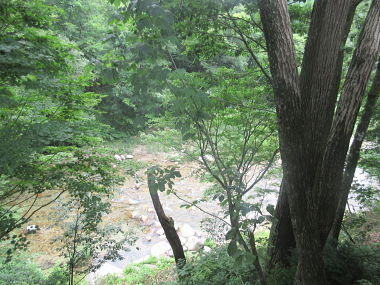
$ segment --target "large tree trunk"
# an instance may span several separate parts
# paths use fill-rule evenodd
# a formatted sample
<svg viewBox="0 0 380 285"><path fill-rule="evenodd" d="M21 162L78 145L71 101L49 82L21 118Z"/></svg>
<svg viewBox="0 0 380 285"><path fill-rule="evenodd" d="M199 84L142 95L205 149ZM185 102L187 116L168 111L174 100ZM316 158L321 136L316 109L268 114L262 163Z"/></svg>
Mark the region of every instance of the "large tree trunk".
<svg viewBox="0 0 380 285"><path fill-rule="evenodd" d="M295 284L326 284L322 251L333 221L337 205L342 173L350 137L367 81L378 51L378 39L374 34L378 33L379 11L379 0L374 1L362 34L345 82L335 117L334 113L337 94L332 92L336 87L336 77L339 67L339 56L351 2L342 0L328 1L315 1L300 77L297 73L292 36L287 8L287 0L268 1L260 0L259 4L271 69L277 112L281 154L283 165L283 177L282 190L287 196L294 235L296 241L299 257Z"/></svg>
<svg viewBox="0 0 380 285"><path fill-rule="evenodd" d="M336 210L335 219L330 234L331 238L337 242L341 228L342 223L345 210L351 186L358 161L359 160L361 147L365 136L380 93L380 59L378 62L376 73L370 90L368 94L367 100L362 114L361 119L357 127L354 138L351 144L349 153L346 164L337 211Z"/></svg>
<svg viewBox="0 0 380 285"><path fill-rule="evenodd" d="M291 252L296 246L295 238L291 224L290 211L287 197L285 191L286 187L281 187L279 196L276 207L276 218L278 222L272 225L271 233L269 242L270 246L267 253L268 257L266 265L266 270L268 273L277 265L288 267L289 265L289 256ZM333 80L330 96L333 97L337 95L340 86L342 69L344 56L344 49L340 49L335 72L335 76ZM346 42L353 20L357 5L363 0L352 0L347 17L343 34L343 38L341 43L343 47ZM329 110L330 114L333 110Z"/></svg>

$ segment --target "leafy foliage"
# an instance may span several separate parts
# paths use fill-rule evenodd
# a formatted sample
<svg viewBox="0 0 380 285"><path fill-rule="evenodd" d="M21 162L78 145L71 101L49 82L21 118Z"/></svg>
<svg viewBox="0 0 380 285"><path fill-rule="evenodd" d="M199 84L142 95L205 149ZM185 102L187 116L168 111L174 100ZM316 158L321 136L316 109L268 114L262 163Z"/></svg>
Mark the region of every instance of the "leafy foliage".
<svg viewBox="0 0 380 285"><path fill-rule="evenodd" d="M66 202L63 202L60 206L56 207L56 211L51 214L59 223L59 227L63 230L63 234L56 237L52 241L61 245L58 249L65 260L66 264L65 273L68 278L70 284L74 284L74 276L78 274L85 274L96 271L101 265L107 261L114 261L123 259L119 252L129 250L128 245L132 245L136 240L131 232L124 232L121 228L116 225L111 225L101 226L102 217L110 212L109 207L109 203L102 201L102 195L90 193L86 193L74 199L70 199Z"/></svg>
<svg viewBox="0 0 380 285"><path fill-rule="evenodd" d="M178 284L184 284L188 285L193 284L205 284L209 285L214 284L259 284L252 262L244 262L241 267L237 268L234 266L235 260L226 254L226 247L219 247L208 253L200 253L185 265L182 269L178 270L178 275L184 277L179 279Z"/></svg>

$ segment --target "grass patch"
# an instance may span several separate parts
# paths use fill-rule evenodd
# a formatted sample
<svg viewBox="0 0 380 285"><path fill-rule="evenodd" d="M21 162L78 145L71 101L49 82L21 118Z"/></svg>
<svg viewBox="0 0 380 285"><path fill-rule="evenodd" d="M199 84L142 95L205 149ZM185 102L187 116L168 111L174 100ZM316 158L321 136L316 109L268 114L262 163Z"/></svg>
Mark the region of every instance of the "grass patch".
<svg viewBox="0 0 380 285"><path fill-rule="evenodd" d="M97 284L102 285L131 285L154 284L169 284L165 282L175 282L176 278L174 269L175 267L175 262L173 258L169 258L165 257L158 258L151 256L148 260L138 263L133 263L128 265L124 270L123 276L119 276L115 274L108 275L101 280L99 280Z"/></svg>

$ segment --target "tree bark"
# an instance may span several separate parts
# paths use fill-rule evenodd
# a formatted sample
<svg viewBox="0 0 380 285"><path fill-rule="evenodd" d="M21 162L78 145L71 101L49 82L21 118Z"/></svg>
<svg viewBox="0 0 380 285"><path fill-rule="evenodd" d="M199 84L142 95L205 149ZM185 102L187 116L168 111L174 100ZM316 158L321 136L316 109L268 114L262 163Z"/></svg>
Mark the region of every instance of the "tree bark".
<svg viewBox="0 0 380 285"><path fill-rule="evenodd" d="M337 205L344 163L350 137L367 81L374 63L373 56L377 57L378 47L379 0L374 0L352 61L334 118L337 93L332 92L336 87L337 74L340 68L339 59L341 44L344 37L351 1L338 0L332 1L319 0L314 2L312 17L300 77L294 69L296 65L292 35L286 1L274 0L269 1L260 0L259 5L267 46L272 76L277 113L281 155L283 166L283 178L282 189L287 197L293 229L299 255L295 284L326 284L326 280L322 252L328 233L331 228Z"/></svg>
<svg viewBox="0 0 380 285"><path fill-rule="evenodd" d="M356 168L360 155L360 151L373 113L380 93L380 59L379 59L375 76L370 90L367 99L362 116L356 130L354 138L351 144L349 154L346 160L347 161L344 174L339 201L333 225L329 236L336 242L338 241L347 201Z"/></svg>
<svg viewBox="0 0 380 285"><path fill-rule="evenodd" d="M288 257L291 252L296 246L293 230L291 224L290 211L288 201L285 192L286 187L282 185L276 207L276 217L278 222L272 225L271 233L269 243L271 245L268 249L267 255L268 257L266 265L266 273L270 272L277 264L287 267L290 265ZM332 82L332 87L330 93L331 98L335 98L338 93L341 80L342 69L344 56L344 49L341 48L338 54L338 58L336 68L335 75ZM343 34L342 45L343 47L345 45L353 20L357 5L363 0L353 0L350 6L347 17ZM331 114L332 110L330 108L329 113ZM331 119L330 122L325 124L331 124ZM304 82L308 82L305 78ZM333 106L336 104L330 104Z"/></svg>
<svg viewBox="0 0 380 285"><path fill-rule="evenodd" d="M324 157L321 169L321 175L319 179L319 187L323 195L319 201L321 210L326 206L330 209L334 209L334 214L326 216L326 211L320 211L318 218L319 222L321 244L324 244L330 232L334 220L337 207L339 202L340 190L342 186L343 172L344 166L351 137L359 110L369 78L379 54L380 40L380 0L373 0L362 29L358 41L343 87L328 140Z"/></svg>
<svg viewBox="0 0 380 285"><path fill-rule="evenodd" d="M269 272L273 269L276 264L279 264L286 267L290 265L288 257L291 252L296 246L293 230L291 224L290 211L288 201L285 192L286 187L281 187L279 196L276 207L276 217L278 221L277 223L273 224L269 242L270 246L268 249L268 258L266 266L266 271ZM340 49L338 56L337 64L330 95L335 97L338 92L341 79L342 67L343 66L344 50ZM353 20L357 5L363 0L353 0L348 13L343 35L342 46L344 46L346 42ZM333 112L330 108L329 113Z"/></svg>
<svg viewBox="0 0 380 285"><path fill-rule="evenodd" d="M174 226L174 220L170 217L166 216L159 198L158 193L153 191L149 188L150 195L156 212L159 220L164 230L167 239L172 248L176 263L177 267L181 268L186 264L186 260L182 245L177 232ZM152 174L148 174L148 176L150 175Z"/></svg>

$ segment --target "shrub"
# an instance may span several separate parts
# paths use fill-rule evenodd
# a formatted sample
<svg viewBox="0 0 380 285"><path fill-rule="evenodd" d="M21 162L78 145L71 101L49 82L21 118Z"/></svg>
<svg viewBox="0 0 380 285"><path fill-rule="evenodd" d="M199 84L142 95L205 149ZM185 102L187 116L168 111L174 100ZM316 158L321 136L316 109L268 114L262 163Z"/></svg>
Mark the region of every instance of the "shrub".
<svg viewBox="0 0 380 285"><path fill-rule="evenodd" d="M27 285L32 284L39 285L43 285L44 279L42 271L37 267L37 265L22 257L18 256L13 256L12 262L1 262L0 267L0 285L9 285L13 284L18 285Z"/></svg>
<svg viewBox="0 0 380 285"><path fill-rule="evenodd" d="M329 284L339 285L358 284L380 284L380 246L371 246L360 244L354 244L346 242L339 244L336 249L332 244L328 243L325 248L324 255L327 276ZM362 283L366 280L367 283Z"/></svg>
<svg viewBox="0 0 380 285"><path fill-rule="evenodd" d="M249 264L244 259L242 266L238 269L234 267L234 259L227 254L227 250L225 246L221 246L208 253L201 253L188 262L183 268L178 270L178 274L180 277L178 284L185 285L199 285L197 284L208 285L223 284L228 285L255 284L259 284L253 264Z"/></svg>

